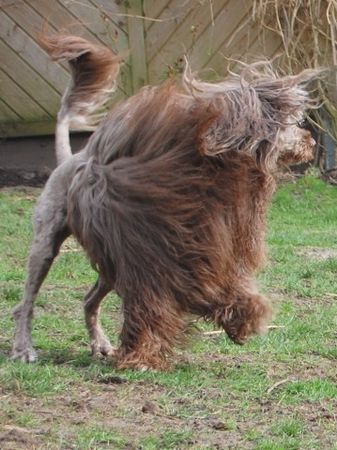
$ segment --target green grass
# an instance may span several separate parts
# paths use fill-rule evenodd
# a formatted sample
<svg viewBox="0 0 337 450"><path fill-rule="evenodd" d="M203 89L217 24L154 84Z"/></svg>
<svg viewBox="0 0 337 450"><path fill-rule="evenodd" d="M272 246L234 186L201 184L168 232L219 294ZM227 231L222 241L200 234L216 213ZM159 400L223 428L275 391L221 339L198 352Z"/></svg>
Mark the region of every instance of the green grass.
<svg viewBox="0 0 337 450"><path fill-rule="evenodd" d="M89 449L87 450L99 449L104 446L116 449L124 449L127 443L127 439L121 436L115 431L108 431L104 429L97 427L92 428L85 426L83 428L78 430L77 435L75 448L80 450ZM67 444L65 441L65 445Z"/></svg>
<svg viewBox="0 0 337 450"><path fill-rule="evenodd" d="M140 443L142 447L148 450L154 450L162 448L167 449L182 449L189 448L194 443L193 438L193 431L174 431L168 430L158 434L158 436L150 436L142 439Z"/></svg>
<svg viewBox="0 0 337 450"><path fill-rule="evenodd" d="M82 311L82 299L96 277L81 250L73 240L68 240L45 282L36 302L33 337L40 358L38 363L29 366L8 359L13 332L12 308L21 299L26 271L25 266L32 236L31 217L37 192L9 189L0 191L0 402L0 439L10 448L16 448L17 442L43 449L186 449L217 449L222 448L267 450L337 448L337 384L337 189L310 175L281 187L276 193L269 215L269 262L259 277L260 288L273 299L277 312L273 328L266 336L254 338L243 347L235 345L222 334L204 337L203 331L212 329L209 324L198 324L199 328L186 351L177 350L175 357L176 364L169 373L118 372L108 361L91 359ZM120 325L120 299L111 294L104 303L102 314L103 325L112 342L117 344ZM22 440L10 442L12 432Z"/></svg>

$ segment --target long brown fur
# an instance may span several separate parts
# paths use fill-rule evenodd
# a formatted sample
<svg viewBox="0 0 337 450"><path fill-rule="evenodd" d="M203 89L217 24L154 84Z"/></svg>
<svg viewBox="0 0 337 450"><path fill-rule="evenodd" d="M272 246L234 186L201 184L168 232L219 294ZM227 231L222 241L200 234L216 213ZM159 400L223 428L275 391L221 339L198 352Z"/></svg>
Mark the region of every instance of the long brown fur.
<svg viewBox="0 0 337 450"><path fill-rule="evenodd" d="M50 35L44 34L39 36L40 45L48 52L54 61L67 61L72 71L72 84L68 90L64 98L63 103L67 102L66 107L73 117L77 115L83 118L89 118L91 114L104 104L108 97L107 93L115 88L115 83L119 70L119 64L122 60L122 56L114 54L109 48L99 45L91 43L80 37L59 33L61 34Z"/></svg>
<svg viewBox="0 0 337 450"><path fill-rule="evenodd" d="M220 83L205 83L196 79L187 68L182 81L171 81L157 87L148 87L114 108L92 136L84 149L72 157L69 141L69 120L75 118L85 121L95 107L102 105L118 71L119 58L107 50L76 37L60 35L45 39L45 47L55 59L67 59L73 68L71 85L63 97L56 130L56 150L60 164L50 178L35 211L35 236L30 255L24 297L13 313L17 324L12 358L32 362L37 356L32 344L31 327L33 304L39 289L64 239L72 232L82 244L100 277L84 300L85 316L94 355L112 355L113 350L99 323L99 308L104 297L113 287L122 299L124 318L119 347L115 355L118 368L163 369L167 367L173 347L182 340L186 327L186 316L193 314L204 318L223 328L234 342L244 343L250 335L263 333L272 316L272 309L268 300L256 290L255 274L265 262L266 212L275 187L273 173L279 164L311 160L314 142L309 132L298 125L307 107L312 105L306 90L308 82L321 74L316 71L305 71L296 76L278 77L267 67L247 66L240 76L233 76Z"/></svg>
<svg viewBox="0 0 337 450"><path fill-rule="evenodd" d="M91 127L96 125L102 118L104 112L97 112L105 106L111 92L116 91L116 79L118 75L122 57L113 53L113 51L103 46L91 43L80 37L67 35L61 32L53 35L41 34L39 38L40 45L48 52L54 61L67 61L71 70L71 81L69 86L62 97L55 134L56 148L56 156L58 165L69 159L72 155L69 137L69 129L70 125Z"/></svg>
<svg viewBox="0 0 337 450"><path fill-rule="evenodd" d="M235 79L216 86L191 81L186 77L185 87L169 82L160 87L146 88L113 111L89 142L87 149L89 160L75 176L69 192L68 222L72 231L86 250L93 265L123 299L124 323L117 358L118 367L165 367L167 356L181 337L185 326L184 314L190 313L207 318L224 329L234 342L243 343L252 334L263 332L272 315L270 304L256 289L254 275L264 262L265 254L264 243L267 206L275 187L272 172L282 154L281 144L289 127L294 126L295 118L308 104L307 94L302 87L315 73L304 73L297 78L258 77L254 71L253 80ZM300 160L312 157L312 143L309 132L301 130L292 149L295 156L299 151L299 140L305 140Z"/></svg>

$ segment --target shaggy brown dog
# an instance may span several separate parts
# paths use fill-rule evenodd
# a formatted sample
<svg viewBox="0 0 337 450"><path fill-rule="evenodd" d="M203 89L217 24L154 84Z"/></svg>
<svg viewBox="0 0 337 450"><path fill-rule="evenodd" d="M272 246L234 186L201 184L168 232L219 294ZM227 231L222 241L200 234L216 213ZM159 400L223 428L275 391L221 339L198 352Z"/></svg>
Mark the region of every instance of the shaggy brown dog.
<svg viewBox="0 0 337 450"><path fill-rule="evenodd" d="M264 332L272 314L269 302L256 289L255 274L264 262L266 210L275 186L273 173L278 164L301 162L311 159L314 142L309 132L298 125L310 103L305 87L318 72L305 71L296 76L278 78L270 70L261 73L256 66L245 68L241 75L217 84L199 82L186 70L183 82L171 81L157 87L147 87L112 111L90 139L85 149L60 167L38 207L39 224L48 222L43 217L50 217L63 207L63 222L53 228L54 246L58 248L65 237L72 232L86 251L99 276L99 282L86 297L86 318L94 352L113 353L98 323L99 305L106 293L114 289L122 299L124 319L119 348L115 353L118 368L165 369L173 346L182 339L186 326L186 315L192 314L206 318L225 330L230 338L237 343L244 343L250 335ZM63 117L75 110L74 116L85 116L87 112L83 106L90 104L85 93L95 93L95 75L83 86L80 79L86 75L88 55L95 54L95 47L89 45L81 54L67 53L67 41L55 39L45 45L53 56L70 58L74 72L73 90L63 100ZM33 299L44 277L43 272L31 295L16 310L18 325L13 357L29 361L35 358L31 344L29 320ZM58 147L62 147L68 131L62 124ZM65 186L57 202L52 199L62 181ZM47 271L57 250L45 260ZM32 269L25 288L31 285ZM95 74L95 63L89 69Z"/></svg>

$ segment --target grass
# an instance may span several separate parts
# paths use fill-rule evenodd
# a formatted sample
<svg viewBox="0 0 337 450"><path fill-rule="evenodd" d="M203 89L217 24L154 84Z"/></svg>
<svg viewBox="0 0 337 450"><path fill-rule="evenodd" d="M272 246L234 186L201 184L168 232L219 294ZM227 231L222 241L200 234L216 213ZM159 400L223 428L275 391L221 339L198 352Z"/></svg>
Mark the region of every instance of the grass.
<svg viewBox="0 0 337 450"><path fill-rule="evenodd" d="M337 360L337 189L310 175L295 182L282 186L275 196L269 215L269 262L259 279L261 289L271 296L277 310L274 326L267 336L255 338L243 347L234 345L224 334L205 336L201 332L212 329L206 324L199 324L200 330L186 350L177 350L175 367L168 373L117 372L106 360L91 360L81 309L81 300L96 276L79 247L72 239L68 240L45 282L36 302L33 338L40 357L38 364L28 365L8 360L13 330L11 311L22 295L26 261L32 236L31 217L37 194L36 190L5 189L0 192L0 348L0 448L77 449L220 449L224 448L268 450L336 448ZM117 343L120 320L120 300L111 294L103 305L103 324L112 342Z"/></svg>

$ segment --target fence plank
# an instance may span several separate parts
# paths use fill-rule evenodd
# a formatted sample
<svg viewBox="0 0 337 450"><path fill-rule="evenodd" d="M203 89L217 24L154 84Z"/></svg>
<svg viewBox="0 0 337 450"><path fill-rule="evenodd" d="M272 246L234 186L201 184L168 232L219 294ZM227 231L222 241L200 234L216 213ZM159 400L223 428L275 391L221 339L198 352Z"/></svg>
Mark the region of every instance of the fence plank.
<svg viewBox="0 0 337 450"><path fill-rule="evenodd" d="M177 0L171 0L162 11L160 15L156 18L163 21L161 22L153 22L152 27L147 30L146 39L146 44L148 63L157 54L170 37L177 32L177 28L182 24L188 14L193 10L199 9L199 5L192 0L187 0L184 3L184 7L181 6L181 1ZM183 44L180 40L179 45Z"/></svg>
<svg viewBox="0 0 337 450"><path fill-rule="evenodd" d="M216 75L223 77L226 73L229 67L233 66L235 60L240 61L247 61L248 56L247 50L257 38L258 28L254 23L249 22L241 29L237 28L238 32L234 36L232 35L229 40L226 40L216 52L210 55L209 59L204 62L202 69L205 68L211 69Z"/></svg>
<svg viewBox="0 0 337 450"><path fill-rule="evenodd" d="M22 119L27 120L48 119L49 117L47 113L37 104L33 98L28 95L0 68L0 98L12 108Z"/></svg>
<svg viewBox="0 0 337 450"><path fill-rule="evenodd" d="M193 66L197 69L203 68L214 54L216 54L221 46L232 37L241 21L248 15L250 10L246 0L231 0L220 10L219 14L215 17L214 21L196 41L192 51L191 62Z"/></svg>
<svg viewBox="0 0 337 450"><path fill-rule="evenodd" d="M58 0L59 3L66 9L79 21L88 29L92 32L94 30L93 34L98 38L101 44L103 43L116 50L118 50L116 46L117 41L116 36L117 31L117 38L119 34L117 27L111 21L103 19L99 10L97 7L87 0L76 1L68 0Z"/></svg>
<svg viewBox="0 0 337 450"><path fill-rule="evenodd" d="M0 39L0 59L2 62L2 69L12 76L13 80L19 85L24 85L27 93L51 116L56 115L60 102L60 95L42 78L9 47Z"/></svg>
<svg viewBox="0 0 337 450"><path fill-rule="evenodd" d="M48 29L52 27L53 31L60 31L64 30L69 33L76 34L93 42L99 43L100 42L93 32L92 32L65 7L64 7L56 0L51 2L43 0L26 0L30 7L30 9L34 11L35 15L33 16L34 20L33 24L28 24L25 15L19 14L13 11L13 17L27 32L31 34L31 30L33 27L33 32L32 36L35 37L36 31L40 32L44 26Z"/></svg>
<svg viewBox="0 0 337 450"><path fill-rule="evenodd" d="M144 20L138 17L143 15L142 0L133 0L132 7L126 9L128 16L128 27L129 41L131 53L130 55L131 63L131 72L133 92L148 82L148 78L146 58L146 54L144 36Z"/></svg>
<svg viewBox="0 0 337 450"><path fill-rule="evenodd" d="M265 30L265 39L262 40L260 35L258 33L256 40L250 45L249 49L250 55L253 55L255 61L258 59L266 59L266 57L272 59L279 51L282 45L281 38L276 39L275 33L269 30Z"/></svg>
<svg viewBox="0 0 337 450"><path fill-rule="evenodd" d="M14 22L15 26L13 34L15 34L16 30L21 28L33 41L37 41L38 34L43 30L47 24L47 31L56 32L63 28L62 27L54 26L49 22L47 21L45 16L41 15L28 3L31 0L27 0L27 4L21 4L21 2L16 3L14 2L2 9L13 22ZM37 7L40 0L34 0L34 6ZM64 63L60 63L66 71L67 71L67 65Z"/></svg>
<svg viewBox="0 0 337 450"><path fill-rule="evenodd" d="M3 122L16 122L20 120L21 118L12 110L13 109L1 100L3 99L0 99L0 116Z"/></svg>
<svg viewBox="0 0 337 450"><path fill-rule="evenodd" d="M0 122L13 121L10 133L37 133L40 126L41 134L52 129L51 124L56 113L59 95L64 91L69 79L68 67L65 63L59 64L52 63L37 42L36 36L43 28L51 32L63 30L79 35L95 43L103 43L126 55L130 51L130 60L123 65L116 94L112 97L112 103L124 98L148 83L156 83L171 74L183 70L182 57L186 52L194 70L209 68L214 70L205 75L220 72L222 78L225 71L225 56L248 60L250 55L264 54L269 57L279 50L280 39L271 30L264 42L259 38L259 25L251 19L252 1L236 0L122 0L12 0L5 3L0 1L0 37L5 42L0 45L0 57L3 62L0 89L4 96L0 108ZM26 126L23 120L35 122Z"/></svg>
<svg viewBox="0 0 337 450"><path fill-rule="evenodd" d="M14 2L1 9L10 17L29 35L35 40L38 34L42 29L45 23L45 19L34 10L27 4L21 1L17 1L19 2Z"/></svg>
<svg viewBox="0 0 337 450"><path fill-rule="evenodd" d="M119 32L117 40L113 34L111 21L105 22L101 12L94 4L87 1L85 3L81 0L81 9L76 8L72 3L71 8L67 6L70 2L65 0L49 2L42 0L26 0L34 10L38 10L45 18L47 29L51 27L55 31L65 30L66 32L75 34L85 38L92 42L99 44L104 44L120 52L125 52L128 48L128 41L125 32ZM122 92L118 95L124 98L131 91L130 82L130 70L129 66L126 62L122 69L122 76L123 82L118 84L118 89ZM100 30L100 39L97 35L96 28ZM23 22L23 17L20 23L24 26ZM76 5L80 2L74 2ZM116 29L115 25L112 26ZM102 2L102 0L96 2Z"/></svg>
<svg viewBox="0 0 337 450"><path fill-rule="evenodd" d="M123 13L120 7L115 3L110 0L89 0L98 9L103 20L105 19L102 15L102 13L113 23L115 27L119 28L123 35L127 38L127 22L126 17Z"/></svg>
<svg viewBox="0 0 337 450"><path fill-rule="evenodd" d="M52 28L52 32L61 30L81 36L91 42L102 44L102 41L95 35L95 31L91 30L84 25L79 17L76 17L57 1L47 2L44 0L26 0L30 6L30 12L26 11L22 11L28 14L22 14L21 9L19 15L17 8L10 8L14 19L26 30L31 32L33 37L45 27L48 29ZM118 88L121 92L120 96L124 98L127 92L130 92L129 69L126 63L123 68L123 84L118 84ZM65 62L61 65L68 70L68 66ZM26 16L33 22L26 23ZM111 40L105 44L111 47ZM127 47L127 43L123 42L123 47ZM41 17L37 12L38 10L42 15ZM102 17L97 20L102 22ZM63 93L64 86L61 91Z"/></svg>
<svg viewBox="0 0 337 450"><path fill-rule="evenodd" d="M165 0L161 1L155 0L144 0L143 2L143 6L144 16L155 19L158 18L158 17L171 1L172 0ZM144 22L145 30L148 30L152 25L156 23L155 21L147 20Z"/></svg>
<svg viewBox="0 0 337 450"><path fill-rule="evenodd" d="M249 19L249 12L242 24L238 28L233 40L224 43L217 52L212 55L210 59L206 63L207 67L211 68L216 72L222 75L226 72L226 66L229 64L231 68L238 65L233 61L253 62L267 56L271 57L279 46L282 40L269 31L268 40L269 44L266 48L259 37L260 35L260 24Z"/></svg>
<svg viewBox="0 0 337 450"><path fill-rule="evenodd" d="M50 135L54 134L55 126L55 122L49 121L33 122L23 121L19 122L5 123L0 123L0 137L9 138L14 137L35 136Z"/></svg>
<svg viewBox="0 0 337 450"><path fill-rule="evenodd" d="M174 28L174 32L152 59L149 60L149 78L152 80L159 80L165 77L165 72L171 66L179 65L179 61L186 52L190 54L190 51L196 44L207 28L208 38L204 46L206 52L215 38L215 33L212 21L226 8L227 0L218 0L213 2L213 7L211 11L209 2L195 4L192 10L185 19ZM225 25L223 25L220 30L221 36L225 31ZM156 41L155 36L152 36L149 42ZM240 3L244 0L238 0Z"/></svg>
<svg viewBox="0 0 337 450"><path fill-rule="evenodd" d="M0 12L0 37L17 53L44 78L49 81L59 93L63 92L64 88L67 84L69 79L69 75L65 69L58 64L53 63L49 61L49 57L34 40L30 37L10 18L2 12Z"/></svg>
<svg viewBox="0 0 337 450"><path fill-rule="evenodd" d="M111 0L90 0L98 9L100 13L101 21L105 21L105 14L109 21L114 24L114 28L108 26L107 30L110 36L110 42L114 42L114 48L120 53L127 56L129 52L129 37L127 31L127 18L125 14L125 10L112 3ZM122 67L120 77L120 81L118 84L119 88L123 93L124 98L132 94L131 68L129 62L126 60ZM111 46L108 41L106 45Z"/></svg>

